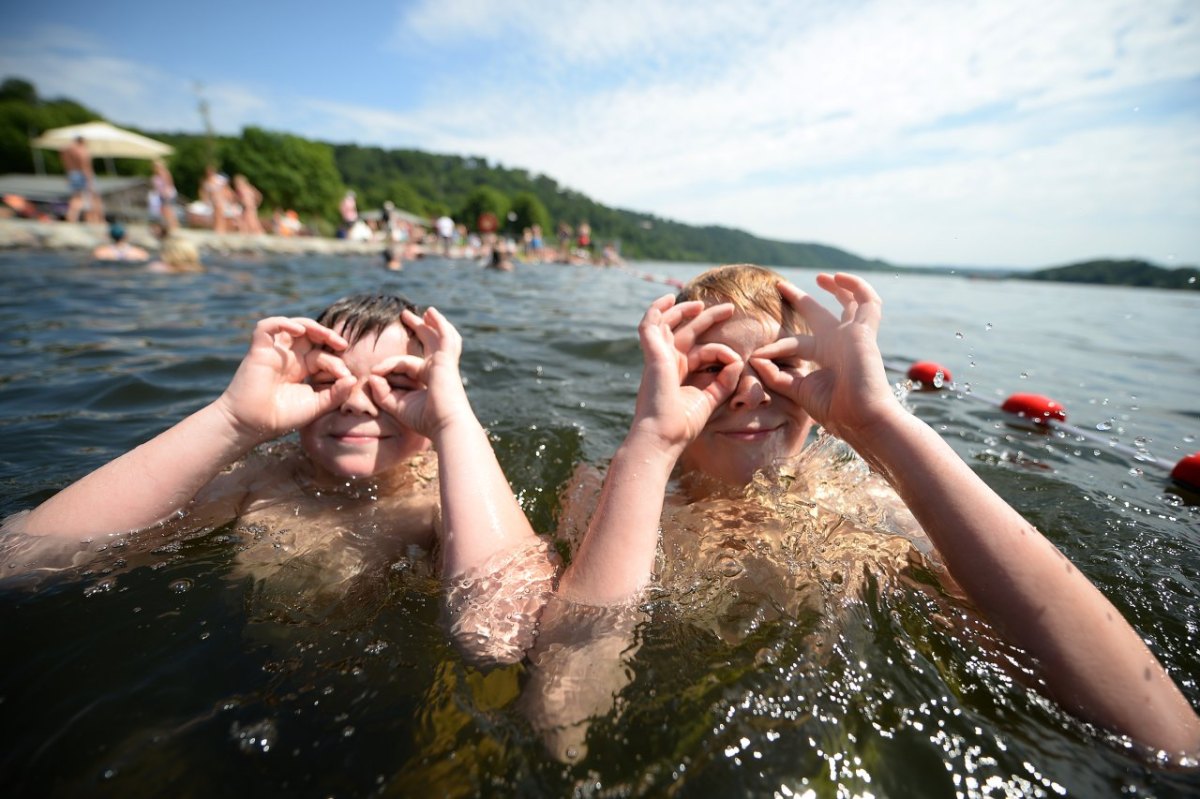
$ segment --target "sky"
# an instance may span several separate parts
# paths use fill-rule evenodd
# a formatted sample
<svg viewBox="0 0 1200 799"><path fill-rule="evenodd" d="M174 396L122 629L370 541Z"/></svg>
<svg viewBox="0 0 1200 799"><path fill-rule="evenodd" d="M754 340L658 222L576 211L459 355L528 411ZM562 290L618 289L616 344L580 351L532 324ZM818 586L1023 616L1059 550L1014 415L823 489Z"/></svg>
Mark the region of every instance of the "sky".
<svg viewBox="0 0 1200 799"><path fill-rule="evenodd" d="M1195 0L668 0L428 0L344 2L74 2L13 4L0 11L0 77L25 77L46 97L70 96L115 122L148 130L202 132L201 97L218 132L235 135L248 124L327 141L471 156L548 177L603 204L697 225L720 224L772 239L820 243L904 265L1042 267L1101 257L1142 257L1164 266L1200 265L1200 3Z"/></svg>

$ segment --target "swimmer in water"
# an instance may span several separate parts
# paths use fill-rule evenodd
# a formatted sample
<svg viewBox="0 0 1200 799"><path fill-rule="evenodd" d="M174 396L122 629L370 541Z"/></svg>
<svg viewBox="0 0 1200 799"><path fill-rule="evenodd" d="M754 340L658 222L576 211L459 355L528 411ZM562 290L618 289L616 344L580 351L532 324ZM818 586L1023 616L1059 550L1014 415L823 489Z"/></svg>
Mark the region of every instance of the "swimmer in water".
<svg viewBox="0 0 1200 799"><path fill-rule="evenodd" d="M126 232L124 226L119 223L113 223L109 229L111 243L97 246L92 253L92 258L98 261L117 262L144 262L150 259L146 250L125 240Z"/></svg>
<svg viewBox="0 0 1200 799"><path fill-rule="evenodd" d="M1032 655L1047 689L1070 711L1178 760L1200 754L1200 718L1132 627L1084 575L969 468L937 433L902 407L885 374L876 340L882 301L868 282L850 274L818 275L817 284L841 306L837 315L775 273L756 266L734 265L712 269L687 284L679 294L654 301L638 328L645 363L631 430L612 459L582 541L545 610L523 702L531 720L561 759L579 757L588 720L603 713L631 676L629 669L604 667L629 655L633 638L630 612L598 622L595 607L632 608L657 572L665 584L673 571L722 570L720 551L685 541L706 527L745 555L723 573L754 572L742 588L753 590L773 581L780 605L793 611L806 586L788 582L789 572L758 563L763 546L776 545L769 522L722 526L719 514L687 512L718 496L764 496L805 469L803 450L814 422L852 448L891 489L870 488L896 536L873 536L881 543L871 557L876 566L901 561L932 543L949 580L1003 636ZM815 518L837 506L837 497L813 496L810 503ZM838 524L816 525L827 547L840 536ZM660 524L663 563L656 569ZM854 546L868 551L872 544L865 538ZM886 501L892 491L904 507ZM675 474L681 490L669 488Z"/></svg>
<svg viewBox="0 0 1200 799"><path fill-rule="evenodd" d="M291 556L318 559L326 585L344 585L369 565L371 552L380 560L440 550L441 577L453 582L494 561L532 548L538 575L531 583L548 590L555 567L517 503L468 400L459 371L462 340L453 326L433 307L421 313L403 296L355 295L334 302L315 319L271 317L256 324L249 349L228 387L217 399L154 438L73 483L32 510L10 517L4 525L5 576L82 565L114 539L125 541L124 551L152 548L182 534L211 529L233 521L247 546L238 554L240 568L259 576L283 569ZM451 619L455 634L479 642L474 625L487 625L486 610L472 602L474 617ZM297 429L300 445L260 446ZM491 643L493 657L503 660L502 641ZM532 601L524 595L511 604Z"/></svg>

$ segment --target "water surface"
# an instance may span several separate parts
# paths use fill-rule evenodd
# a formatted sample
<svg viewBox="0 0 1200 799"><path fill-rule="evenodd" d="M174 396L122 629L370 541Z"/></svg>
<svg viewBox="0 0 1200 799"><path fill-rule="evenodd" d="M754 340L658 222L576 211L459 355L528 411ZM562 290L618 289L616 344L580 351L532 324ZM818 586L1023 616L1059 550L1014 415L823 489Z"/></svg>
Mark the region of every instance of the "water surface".
<svg viewBox="0 0 1200 799"><path fill-rule="evenodd" d="M527 676L522 665L482 672L463 663L439 623L439 583L419 564L391 563L344 597L304 603L284 588L237 576L229 531L218 530L149 554L107 552L86 572L61 575L36 589L0 585L4 649L0 678L0 773L8 795L213 796L230 790L263 796L645 796L832 795L917 796L1184 796L1200 790L1196 776L1157 769L1012 680L979 654L978 646L935 624L921 593L870 595L849 610L829 651L817 658L808 643L809 619L765 623L738 644L725 643L666 611L642 626L620 710L594 720L583 761L566 765L550 757L516 706ZM3 253L0 257L0 323L6 355L0 370L0 514L24 510L214 398L234 373L256 320L270 314L311 315L340 295L363 290L398 290L441 309L465 335L463 369L474 406L537 530L554 532L559 490L579 462L603 463L626 433L641 365L634 328L647 302L671 289L638 274L690 278L696 265L634 264L632 272L530 265L508 275L434 259L390 275L371 258L216 259L202 276L154 275L59 254ZM909 402L1004 497L1046 533L1125 613L1193 702L1200 707L1199 513L1166 488L1162 469L1118 455L1105 441L1138 447L1169 464L1199 448L1200 296L1188 293L875 273L871 278L886 301L881 343L888 360L935 359L954 371L958 392L910 395ZM1018 390L1049 394L1100 441L1049 436L1010 427L990 403ZM812 272L783 270L803 288L814 287Z"/></svg>

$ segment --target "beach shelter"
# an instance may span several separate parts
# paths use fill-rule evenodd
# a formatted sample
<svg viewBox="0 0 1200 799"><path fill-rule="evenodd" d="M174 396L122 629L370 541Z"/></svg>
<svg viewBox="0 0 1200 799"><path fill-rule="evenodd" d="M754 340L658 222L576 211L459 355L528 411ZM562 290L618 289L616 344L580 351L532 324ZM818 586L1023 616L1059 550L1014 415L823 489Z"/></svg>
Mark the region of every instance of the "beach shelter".
<svg viewBox="0 0 1200 799"><path fill-rule="evenodd" d="M175 151L171 146L130 131L119 128L106 122L98 121L52 129L31 141L33 147L60 151L66 148L78 137L82 137L93 158L126 158L151 160L171 155Z"/></svg>

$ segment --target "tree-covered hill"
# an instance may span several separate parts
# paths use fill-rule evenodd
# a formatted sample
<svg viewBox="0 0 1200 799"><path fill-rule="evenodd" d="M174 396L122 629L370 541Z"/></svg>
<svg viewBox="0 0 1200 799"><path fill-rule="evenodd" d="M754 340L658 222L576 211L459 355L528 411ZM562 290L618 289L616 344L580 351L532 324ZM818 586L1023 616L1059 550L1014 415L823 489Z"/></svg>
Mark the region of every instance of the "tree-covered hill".
<svg viewBox="0 0 1200 799"><path fill-rule="evenodd" d="M181 195L193 198L209 161L228 174L243 173L264 194L263 210L292 209L328 233L338 222L337 206L346 188L357 190L359 210L378 208L389 199L399 208L431 219L445 213L471 226L483 211L493 213L513 235L535 222L542 225L545 240L553 244L559 223L574 227L588 221L596 243L617 243L625 258L706 263L746 262L827 270L860 271L895 267L829 246L762 239L741 230L718 226L691 226L650 214L607 207L541 174L489 163L485 158L315 141L249 126L237 137L138 130L177 148L169 163ZM73 99L41 99L31 81L10 77L0 84L0 173L30 173L36 166L28 141L48 129L103 118ZM1195 268L1164 269L1139 260L1098 260L1024 273L1008 273L1009 278L1200 290L1200 272ZM117 159L117 174L150 175L149 162ZM56 152L42 152L41 159L48 173L62 172ZM945 269L905 268L907 272L946 273Z"/></svg>
<svg viewBox="0 0 1200 799"><path fill-rule="evenodd" d="M1048 281L1116 285L1173 289L1200 290L1200 269L1189 267L1166 269L1141 260L1095 260L1046 269L1021 275L1022 279Z"/></svg>
<svg viewBox="0 0 1200 799"><path fill-rule="evenodd" d="M694 227L649 214L607 207L542 175L487 162L484 158L313 141L288 134L249 127L236 137L138 130L177 148L169 164L181 194L194 198L206 164L211 160L226 173L242 172L264 194L264 209L291 208L330 231L337 222L337 204L347 187L357 191L360 211L379 207L388 199L402 209L430 218L446 213L472 226L482 208L509 222L512 234L533 220L543 224L545 240L553 242L559 222L575 227L586 220L597 243L617 243L626 258L703 262L745 262L836 270L866 270L886 266L825 245L764 240L743 231L718 226ZM103 118L71 99L41 99L31 81L9 77L0 86L0 173L35 171L29 141L46 129ZM148 162L116 160L118 174L150 174ZM55 153L45 153L44 162L48 172L62 171Z"/></svg>

